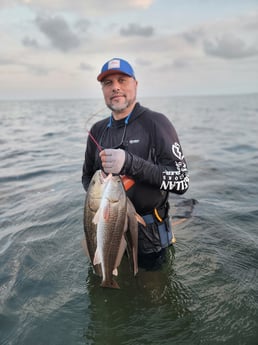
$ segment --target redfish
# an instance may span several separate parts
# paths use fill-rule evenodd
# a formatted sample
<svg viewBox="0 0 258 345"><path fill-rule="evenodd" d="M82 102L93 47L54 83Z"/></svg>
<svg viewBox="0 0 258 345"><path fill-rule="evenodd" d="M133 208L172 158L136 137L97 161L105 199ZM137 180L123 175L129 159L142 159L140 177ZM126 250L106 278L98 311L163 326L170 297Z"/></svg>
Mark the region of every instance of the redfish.
<svg viewBox="0 0 258 345"><path fill-rule="evenodd" d="M110 174L105 181L105 185L99 209L94 218L94 221L97 225L97 246L94 258L94 265L100 264L102 271L102 280L101 287L119 288L118 283L114 280L113 275L117 275L117 268L120 262L126 247L126 242L124 236L124 234L127 229L127 198L121 178L118 176L113 176Z"/></svg>

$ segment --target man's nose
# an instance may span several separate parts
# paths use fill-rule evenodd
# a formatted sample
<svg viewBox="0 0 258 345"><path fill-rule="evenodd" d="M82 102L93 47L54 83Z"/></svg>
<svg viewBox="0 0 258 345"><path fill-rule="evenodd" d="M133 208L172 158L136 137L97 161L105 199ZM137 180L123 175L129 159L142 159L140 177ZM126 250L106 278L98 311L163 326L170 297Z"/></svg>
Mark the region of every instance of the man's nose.
<svg viewBox="0 0 258 345"><path fill-rule="evenodd" d="M118 81L114 81L113 84L113 89L114 93L115 91L119 91L120 89L120 83Z"/></svg>

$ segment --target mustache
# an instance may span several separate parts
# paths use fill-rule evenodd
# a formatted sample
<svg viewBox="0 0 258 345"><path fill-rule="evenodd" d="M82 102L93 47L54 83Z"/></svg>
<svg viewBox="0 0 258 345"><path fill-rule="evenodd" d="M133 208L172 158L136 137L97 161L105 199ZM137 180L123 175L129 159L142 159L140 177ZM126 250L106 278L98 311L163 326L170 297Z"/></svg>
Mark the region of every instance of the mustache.
<svg viewBox="0 0 258 345"><path fill-rule="evenodd" d="M114 91L111 97L111 99L118 96L123 96L123 97L127 96L123 93L119 92L116 91L115 93Z"/></svg>

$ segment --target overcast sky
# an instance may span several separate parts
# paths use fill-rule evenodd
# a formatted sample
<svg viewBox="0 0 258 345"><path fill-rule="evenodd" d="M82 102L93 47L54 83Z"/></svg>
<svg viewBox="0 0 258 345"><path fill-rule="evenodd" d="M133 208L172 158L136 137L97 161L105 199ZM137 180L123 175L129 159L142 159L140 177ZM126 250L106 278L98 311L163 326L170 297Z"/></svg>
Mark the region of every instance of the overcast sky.
<svg viewBox="0 0 258 345"><path fill-rule="evenodd" d="M128 60L133 65L139 84L138 94L142 97L181 95L228 94L258 92L258 0L80 0L0 0L0 99L76 98L89 98L102 97L100 86L96 78L103 64L112 57L121 57Z"/></svg>

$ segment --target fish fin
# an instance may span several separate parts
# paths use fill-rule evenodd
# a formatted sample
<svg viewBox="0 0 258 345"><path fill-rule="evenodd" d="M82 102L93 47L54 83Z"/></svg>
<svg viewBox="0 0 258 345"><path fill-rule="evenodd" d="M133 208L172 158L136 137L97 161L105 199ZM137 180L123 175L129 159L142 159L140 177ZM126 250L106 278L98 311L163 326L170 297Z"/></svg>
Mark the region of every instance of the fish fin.
<svg viewBox="0 0 258 345"><path fill-rule="evenodd" d="M138 272L138 250L135 248L133 248L133 262L134 276L136 276Z"/></svg>
<svg viewBox="0 0 258 345"><path fill-rule="evenodd" d="M120 288L117 282L113 279L111 281L107 281L107 280L102 281L101 286L101 287L106 288L120 289Z"/></svg>
<svg viewBox="0 0 258 345"><path fill-rule="evenodd" d="M97 249L94 256L93 265L96 265L101 263L101 261L98 249Z"/></svg>
<svg viewBox="0 0 258 345"><path fill-rule="evenodd" d="M127 253L129 261L130 267L132 269L135 276L138 272L138 222L146 226L146 224L143 218L136 212L134 207L132 203L129 198L127 199L128 203L127 211L128 221L128 229L125 234L125 238L127 243Z"/></svg>
<svg viewBox="0 0 258 345"><path fill-rule="evenodd" d="M103 217L105 221L108 221L109 219L110 209L110 205L109 203L104 207L103 212Z"/></svg>
<svg viewBox="0 0 258 345"><path fill-rule="evenodd" d="M180 224L188 220L187 218L182 218L176 221L172 221L173 226L179 225Z"/></svg>
<svg viewBox="0 0 258 345"><path fill-rule="evenodd" d="M142 217L137 213L136 212L135 217L137 221L138 222L144 226L146 227L146 223L143 218L144 217Z"/></svg>
<svg viewBox="0 0 258 345"><path fill-rule="evenodd" d="M100 210L98 209L94 216L92 220L93 223L96 224L99 222L100 214Z"/></svg>
<svg viewBox="0 0 258 345"><path fill-rule="evenodd" d="M137 213L133 204L129 198L127 198L127 211L128 219L130 219L130 217L135 217L137 221L138 222L142 224L144 226L146 226L146 222L144 221L143 217L142 217Z"/></svg>
<svg viewBox="0 0 258 345"><path fill-rule="evenodd" d="M89 257L90 259L90 256L86 240L84 237L81 241L81 243L85 256Z"/></svg>
<svg viewBox="0 0 258 345"><path fill-rule="evenodd" d="M112 273L113 275L118 276L118 272L117 268L115 268Z"/></svg>
<svg viewBox="0 0 258 345"><path fill-rule="evenodd" d="M127 244L126 239L125 241L124 235L121 240L119 248L116 259L114 267L116 268L119 267L125 251ZM116 274L112 273L115 275L118 275Z"/></svg>
<svg viewBox="0 0 258 345"><path fill-rule="evenodd" d="M96 265L94 265L93 269L94 267L94 273L100 277L102 277L102 269L100 264Z"/></svg>

